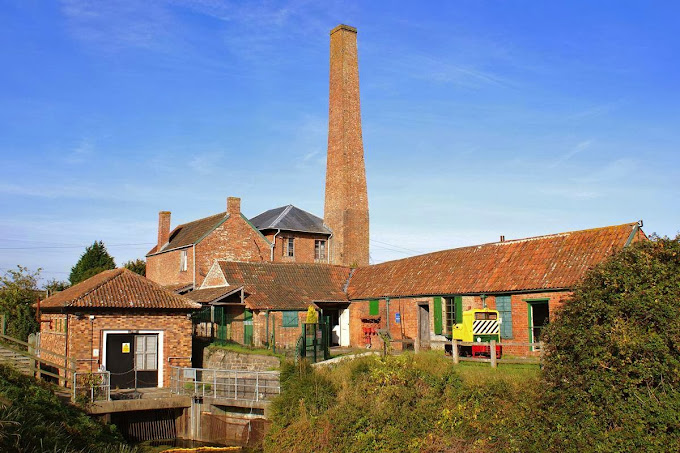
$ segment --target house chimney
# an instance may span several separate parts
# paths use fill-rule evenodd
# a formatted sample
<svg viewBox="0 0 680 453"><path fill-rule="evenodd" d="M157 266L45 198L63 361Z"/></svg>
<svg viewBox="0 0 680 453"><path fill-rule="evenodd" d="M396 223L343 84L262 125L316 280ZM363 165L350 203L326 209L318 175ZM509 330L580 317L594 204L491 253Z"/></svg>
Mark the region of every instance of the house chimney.
<svg viewBox="0 0 680 453"><path fill-rule="evenodd" d="M500 237L500 242L505 242L505 237L506 236L502 235Z"/></svg>
<svg viewBox="0 0 680 453"><path fill-rule="evenodd" d="M228 197L227 200L227 213L230 215L240 215L240 198L236 197Z"/></svg>
<svg viewBox="0 0 680 453"><path fill-rule="evenodd" d="M170 235L171 213L170 211L160 211L158 221L158 240L157 249L160 250L164 245L168 243Z"/></svg>
<svg viewBox="0 0 680 453"><path fill-rule="evenodd" d="M357 29L346 25L339 25L330 31L330 65L329 120L326 183L324 213L324 221L333 233L330 245L331 263L349 266L365 266L369 264L369 216L361 122L357 44Z"/></svg>

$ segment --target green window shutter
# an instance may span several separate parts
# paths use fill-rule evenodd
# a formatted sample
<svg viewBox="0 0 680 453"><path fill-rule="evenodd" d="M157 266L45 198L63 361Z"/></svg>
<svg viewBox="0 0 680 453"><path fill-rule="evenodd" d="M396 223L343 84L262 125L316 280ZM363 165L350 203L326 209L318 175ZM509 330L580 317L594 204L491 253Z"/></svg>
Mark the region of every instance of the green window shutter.
<svg viewBox="0 0 680 453"><path fill-rule="evenodd" d="M460 325L463 321L463 319L462 296L456 296L454 297L455 309L455 323Z"/></svg>
<svg viewBox="0 0 680 453"><path fill-rule="evenodd" d="M283 311L282 314L282 327L298 327L299 318L297 311Z"/></svg>
<svg viewBox="0 0 680 453"><path fill-rule="evenodd" d="M379 315L379 300L370 300L369 305L369 315L373 316L375 315Z"/></svg>
<svg viewBox="0 0 680 453"><path fill-rule="evenodd" d="M434 318L434 332L437 336L442 334L442 298L438 296L433 298Z"/></svg>
<svg viewBox="0 0 680 453"><path fill-rule="evenodd" d="M499 314L502 320L501 327L501 338L513 338L512 329L512 319L511 300L511 296L496 296L496 310L499 311Z"/></svg>

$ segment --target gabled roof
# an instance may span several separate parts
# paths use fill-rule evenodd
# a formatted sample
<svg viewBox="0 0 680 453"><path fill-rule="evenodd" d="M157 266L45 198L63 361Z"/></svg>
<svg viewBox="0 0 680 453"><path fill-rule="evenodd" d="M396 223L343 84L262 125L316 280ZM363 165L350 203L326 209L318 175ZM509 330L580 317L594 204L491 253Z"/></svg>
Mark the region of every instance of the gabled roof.
<svg viewBox="0 0 680 453"><path fill-rule="evenodd" d="M357 269L351 279L348 289L349 299L369 299L385 297L456 294L474 294L546 289L566 289L574 287L589 269L619 250L632 240L638 240L646 237L635 222L621 225L528 238L453 249L416 256Z"/></svg>
<svg viewBox="0 0 680 453"><path fill-rule="evenodd" d="M159 250L155 247L149 251L148 255L163 252L188 246L195 244L229 217L225 211L214 215L176 226L170 234L169 242Z"/></svg>
<svg viewBox="0 0 680 453"><path fill-rule="evenodd" d="M253 263L223 261L218 262L229 286L244 286L245 291L248 295L245 300L246 306L252 309L297 310L304 310L311 304L318 301L347 301L347 296L343 290L350 274L350 268L326 264L270 263L259 262Z"/></svg>
<svg viewBox="0 0 680 453"><path fill-rule="evenodd" d="M133 309L150 309L191 310L200 308L200 304L193 302L182 296L169 291L142 276L123 268L104 271L86 280L58 293L40 302L41 309L60 308L104 308L128 310Z"/></svg>
<svg viewBox="0 0 680 453"><path fill-rule="evenodd" d="M213 287L194 290L186 295L186 297L198 303L207 304L218 301L235 293L240 291L243 287L241 286L235 286L227 286Z"/></svg>
<svg viewBox="0 0 680 453"><path fill-rule="evenodd" d="M314 233L331 234L331 232L323 223L323 219L292 205L288 205L266 211L251 219L250 222L259 230L279 229L283 230Z"/></svg>

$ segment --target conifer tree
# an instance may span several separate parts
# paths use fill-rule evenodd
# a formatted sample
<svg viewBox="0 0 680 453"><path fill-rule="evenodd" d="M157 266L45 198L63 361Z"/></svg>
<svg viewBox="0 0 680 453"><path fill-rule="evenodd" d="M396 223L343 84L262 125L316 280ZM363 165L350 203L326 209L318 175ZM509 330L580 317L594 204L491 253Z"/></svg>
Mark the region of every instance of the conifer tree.
<svg viewBox="0 0 680 453"><path fill-rule="evenodd" d="M111 257L102 241L95 241L91 246L87 247L85 251L71 271L69 279L72 286L91 277L105 270L114 269L116 266L113 257Z"/></svg>

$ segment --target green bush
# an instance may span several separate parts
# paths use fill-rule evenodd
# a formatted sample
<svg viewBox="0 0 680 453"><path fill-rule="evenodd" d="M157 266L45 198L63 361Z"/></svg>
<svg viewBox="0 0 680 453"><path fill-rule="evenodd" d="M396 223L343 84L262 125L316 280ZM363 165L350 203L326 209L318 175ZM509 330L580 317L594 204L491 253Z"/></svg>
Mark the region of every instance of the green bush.
<svg viewBox="0 0 680 453"><path fill-rule="evenodd" d="M539 444L552 449L575 451L596 447L598 451L667 451L680 449L680 237L675 239L657 238L635 244L619 253L592 271L575 292L571 300L559 311L545 331L546 353L543 377L543 393L540 406L545 422L535 441L535 449Z"/></svg>

